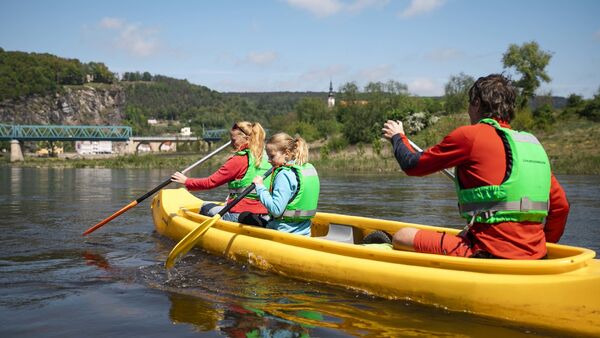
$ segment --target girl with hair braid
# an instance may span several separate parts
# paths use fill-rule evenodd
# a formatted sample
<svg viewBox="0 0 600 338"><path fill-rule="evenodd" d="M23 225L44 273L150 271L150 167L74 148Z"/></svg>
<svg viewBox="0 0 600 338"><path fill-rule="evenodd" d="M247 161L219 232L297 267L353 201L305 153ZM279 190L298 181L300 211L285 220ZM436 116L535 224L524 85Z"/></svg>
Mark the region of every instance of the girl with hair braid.
<svg viewBox="0 0 600 338"><path fill-rule="evenodd" d="M256 225L285 232L308 236L311 234L311 220L316 213L320 188L319 178L315 169L308 161L308 147L304 139L298 136L294 138L285 133L277 133L268 140L266 150L270 163L276 168L271 176L270 188L266 187L261 176L256 176L253 181L256 185L256 190L260 201L264 204L272 218L269 222L249 212L242 213L239 218L240 223Z"/></svg>
<svg viewBox="0 0 600 338"><path fill-rule="evenodd" d="M204 178L189 178L179 172L172 174L172 181L183 184L189 190L207 190L215 188L227 183L229 190L227 202L232 201L240 193L252 183L252 179L257 175L262 176L271 166L263 155L264 147L265 132L259 122L252 123L245 121L234 123L229 132L234 154L213 174ZM266 208L259 202L256 194L250 193L221 218L230 221L237 221L240 213L246 211L254 213L260 217L268 215ZM215 215L224 207L215 203L205 203L199 212L210 217Z"/></svg>

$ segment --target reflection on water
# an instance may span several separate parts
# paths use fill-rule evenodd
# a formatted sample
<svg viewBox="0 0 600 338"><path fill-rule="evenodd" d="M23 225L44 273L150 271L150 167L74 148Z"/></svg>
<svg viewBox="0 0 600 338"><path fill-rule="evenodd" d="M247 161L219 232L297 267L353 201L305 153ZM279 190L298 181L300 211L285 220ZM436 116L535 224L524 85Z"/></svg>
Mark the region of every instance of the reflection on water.
<svg viewBox="0 0 600 338"><path fill-rule="evenodd" d="M172 170L46 169L0 167L0 319L0 335L25 337L52 336L218 336L407 336L504 336L559 335L466 314L448 312L441 308L422 306L408 301L386 300L320 284L310 283L267 273L194 250L180 262L175 271L168 274L162 266L174 242L154 234L148 200L87 237L81 237L82 232L160 183L171 174ZM408 178L398 173L373 176L322 173L322 190L319 210L437 225L460 226L453 186L442 175L423 178ZM559 177L573 206L568 226L561 242L600 250L600 228L595 223L600 217L600 176L565 176ZM200 195L205 199L221 201L227 192L221 188ZM206 170L195 175L208 174Z"/></svg>
<svg viewBox="0 0 600 338"><path fill-rule="evenodd" d="M321 285L316 286L256 271L251 268L242 268L227 264L216 258L197 263L187 262L184 269L207 271L202 280L189 279L189 273L180 271L181 276L169 282L172 286L165 287L170 293L171 308L169 312L171 320L178 324L190 324L198 331L218 330L231 337L262 336L299 337L303 335L318 336L365 336L378 337L421 336L450 336L525 337L536 333L520 328L466 314L451 313L441 309L426 307L406 301L385 300ZM211 276L219 270L231 272L225 275ZM552 334L547 332L536 332L541 335ZM244 272L244 278L235 278Z"/></svg>

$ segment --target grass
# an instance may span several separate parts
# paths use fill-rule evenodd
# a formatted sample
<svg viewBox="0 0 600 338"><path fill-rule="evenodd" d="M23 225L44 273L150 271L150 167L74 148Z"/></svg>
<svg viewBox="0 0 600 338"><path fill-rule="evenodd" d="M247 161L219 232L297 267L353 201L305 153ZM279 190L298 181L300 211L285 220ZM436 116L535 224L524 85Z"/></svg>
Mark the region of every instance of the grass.
<svg viewBox="0 0 600 338"><path fill-rule="evenodd" d="M571 118L556 124L551 130L541 131L536 134L544 146L551 161L554 172L562 174L600 174L600 123L592 123L586 120Z"/></svg>
<svg viewBox="0 0 600 338"><path fill-rule="evenodd" d="M600 123L596 123L573 116L562 118L552 125L548 126L544 129L531 131L542 143L549 157L553 172L557 174L579 174L600 175ZM374 154L370 145L365 145L361 151L354 146L348 147L342 151L328 154L326 158L319 158L319 153L314 151L313 162L319 169L326 169L348 171L370 171L379 172L396 171L400 169L393 156L390 143L385 141L380 155ZM433 126L410 137L416 144L425 149L441 141L445 135L459 126L470 124L467 114L444 116Z"/></svg>

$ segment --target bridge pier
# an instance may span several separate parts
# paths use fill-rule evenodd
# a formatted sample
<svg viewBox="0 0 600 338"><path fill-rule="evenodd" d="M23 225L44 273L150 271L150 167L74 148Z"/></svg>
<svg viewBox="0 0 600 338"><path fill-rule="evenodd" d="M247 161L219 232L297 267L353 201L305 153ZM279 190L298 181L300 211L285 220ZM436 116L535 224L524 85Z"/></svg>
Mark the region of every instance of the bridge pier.
<svg viewBox="0 0 600 338"><path fill-rule="evenodd" d="M20 142L17 140L11 140L10 162L24 161L23 153L22 152Z"/></svg>
<svg viewBox="0 0 600 338"><path fill-rule="evenodd" d="M132 154L136 153L136 151L137 143L135 142L134 141L132 137L130 137L126 143L125 153L128 154Z"/></svg>

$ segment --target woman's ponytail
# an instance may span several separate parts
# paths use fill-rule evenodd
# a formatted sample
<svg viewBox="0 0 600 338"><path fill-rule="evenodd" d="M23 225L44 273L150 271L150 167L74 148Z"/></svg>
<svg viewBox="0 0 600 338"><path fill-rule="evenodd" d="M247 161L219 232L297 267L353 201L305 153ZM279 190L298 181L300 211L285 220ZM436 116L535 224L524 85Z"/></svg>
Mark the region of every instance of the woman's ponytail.
<svg viewBox="0 0 600 338"><path fill-rule="evenodd" d="M251 133L249 137L249 148L253 155L256 160L255 165L258 169L261 163L263 155L265 135L265 132L260 123L256 122L251 124Z"/></svg>
<svg viewBox="0 0 600 338"><path fill-rule="evenodd" d="M253 123L245 121L241 121L235 123L232 130L237 132L243 135L248 142L248 148L254 157L255 159L255 167L259 167L262 161L265 139L265 132L261 125L257 122Z"/></svg>
<svg viewBox="0 0 600 338"><path fill-rule="evenodd" d="M309 152L308 146L305 140L301 137L297 135L294 139L293 142L292 156L295 161L295 164L300 165L300 166L308 162L308 158Z"/></svg>

